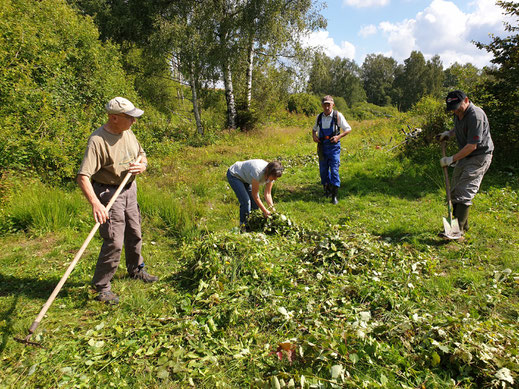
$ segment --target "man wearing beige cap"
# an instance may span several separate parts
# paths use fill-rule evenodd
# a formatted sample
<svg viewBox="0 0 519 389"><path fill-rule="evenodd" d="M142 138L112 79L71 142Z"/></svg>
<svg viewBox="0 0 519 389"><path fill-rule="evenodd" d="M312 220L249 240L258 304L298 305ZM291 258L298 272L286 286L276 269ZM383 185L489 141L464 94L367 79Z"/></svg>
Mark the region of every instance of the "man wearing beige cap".
<svg viewBox="0 0 519 389"><path fill-rule="evenodd" d="M322 102L323 113L319 114L313 127L313 139L318 145L319 167L321 180L324 190L325 196L331 196L331 201L333 205L338 203L337 195L340 184L339 170L341 146L340 139L351 132L351 127L340 112L333 109L334 103L333 97L328 95L323 97Z"/></svg>
<svg viewBox="0 0 519 389"><path fill-rule="evenodd" d="M128 99L117 97L106 103L108 119L106 123L91 134L84 157L77 176L77 181L85 196L91 205L95 221L101 224L99 230L103 243L98 259L92 283L99 294L95 299L111 304L117 304L119 299L111 290L111 281L119 265L122 248L124 243L127 270L131 278L139 279L145 282L155 282L159 278L148 274L145 269L141 251L142 244L140 211L137 202L137 191L135 176L144 172L147 166L146 155L131 129L132 124L145 112L135 107ZM133 175L120 193L109 212L105 208L128 172ZM139 155L143 156L140 163L134 162Z"/></svg>

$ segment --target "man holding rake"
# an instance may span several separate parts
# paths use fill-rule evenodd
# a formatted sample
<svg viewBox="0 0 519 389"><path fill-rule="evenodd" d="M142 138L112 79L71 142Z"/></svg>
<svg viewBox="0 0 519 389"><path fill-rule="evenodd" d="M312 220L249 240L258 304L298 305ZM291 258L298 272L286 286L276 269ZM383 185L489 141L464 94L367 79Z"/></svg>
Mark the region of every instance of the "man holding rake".
<svg viewBox="0 0 519 389"><path fill-rule="evenodd" d="M137 187L135 181L135 176L144 172L147 166L147 160L144 151L131 130L131 125L144 113L123 97L116 97L108 102L106 106L108 121L90 136L85 154L77 176L77 181L87 199L91 205L95 221L101 224L99 230L103 243L98 259L92 283L98 293L97 300L116 305L120 299L111 290L111 281L119 265L122 248L124 243L127 270L131 278L138 279L147 282L155 282L159 278L146 273L141 252L142 243L140 211L137 202ZM105 208L128 172L133 175L124 187L108 212ZM135 162L140 155L140 162Z"/></svg>

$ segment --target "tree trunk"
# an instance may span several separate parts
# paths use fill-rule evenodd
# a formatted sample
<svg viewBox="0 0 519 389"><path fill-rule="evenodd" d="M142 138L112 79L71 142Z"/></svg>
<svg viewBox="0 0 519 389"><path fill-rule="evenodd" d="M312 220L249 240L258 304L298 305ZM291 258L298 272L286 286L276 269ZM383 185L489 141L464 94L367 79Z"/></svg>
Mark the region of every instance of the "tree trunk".
<svg viewBox="0 0 519 389"><path fill-rule="evenodd" d="M223 68L224 83L225 89L225 93L227 105L227 121L228 127L232 129L236 129L236 109L233 88L232 77L232 73L230 61L226 58Z"/></svg>
<svg viewBox="0 0 519 389"><path fill-rule="evenodd" d="M204 135L204 130L201 122L201 118L199 108L197 97L197 88L196 77L193 64L191 64L190 84L192 92L192 97L193 109L197 130L197 131L200 135Z"/></svg>
<svg viewBox="0 0 519 389"><path fill-rule="evenodd" d="M182 101L180 102L184 103L184 97L183 82L182 73L178 71L179 87L177 90L177 97Z"/></svg>
<svg viewBox="0 0 519 389"><path fill-rule="evenodd" d="M254 63L253 64L254 56L254 42L251 36L249 40L248 53L248 60L246 76L247 84L246 94L246 98L247 110L250 110L251 105L252 93L252 78Z"/></svg>

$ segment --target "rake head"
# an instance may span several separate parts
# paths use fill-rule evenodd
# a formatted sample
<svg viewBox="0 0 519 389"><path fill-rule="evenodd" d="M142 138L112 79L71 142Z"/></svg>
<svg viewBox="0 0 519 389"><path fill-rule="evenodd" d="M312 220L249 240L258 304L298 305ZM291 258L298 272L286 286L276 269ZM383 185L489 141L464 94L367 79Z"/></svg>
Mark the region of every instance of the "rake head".
<svg viewBox="0 0 519 389"><path fill-rule="evenodd" d="M30 339L32 335L33 334L28 334L25 339L23 339L15 337L14 340L20 343L27 345L29 345L43 348L43 345L40 343L32 341Z"/></svg>

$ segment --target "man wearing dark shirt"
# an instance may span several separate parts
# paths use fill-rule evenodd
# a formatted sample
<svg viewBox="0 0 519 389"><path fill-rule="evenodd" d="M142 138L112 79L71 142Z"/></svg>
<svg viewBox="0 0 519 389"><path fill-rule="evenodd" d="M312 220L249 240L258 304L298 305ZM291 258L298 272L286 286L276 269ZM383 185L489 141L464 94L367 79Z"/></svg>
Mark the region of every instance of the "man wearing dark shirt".
<svg viewBox="0 0 519 389"><path fill-rule="evenodd" d="M459 150L455 155L441 158L440 163L442 167L448 166L456 162L453 174L451 194L454 211L454 217L458 219L459 226L463 233L468 230L468 220L469 208L472 204L473 199L478 191L484 175L491 164L494 145L491 137L489 124L486 114L481 108L474 105L462 91L456 90L448 94L446 98L446 109L454 113L454 129L442 133L437 136L440 141L447 140L455 134Z"/></svg>

